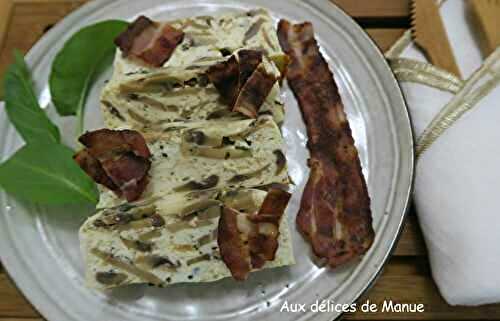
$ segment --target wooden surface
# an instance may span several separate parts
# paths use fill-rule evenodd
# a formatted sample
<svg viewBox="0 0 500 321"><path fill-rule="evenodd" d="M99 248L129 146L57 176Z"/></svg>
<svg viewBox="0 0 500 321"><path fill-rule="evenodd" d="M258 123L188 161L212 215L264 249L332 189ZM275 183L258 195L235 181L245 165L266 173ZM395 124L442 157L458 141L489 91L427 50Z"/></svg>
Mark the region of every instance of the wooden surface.
<svg viewBox="0 0 500 321"><path fill-rule="evenodd" d="M363 302L367 299L373 302L381 302L385 299L391 299L403 303L424 303L425 313L358 313L344 315L347 320L367 319L376 320L395 319L470 320L500 320L500 305L495 305L470 308L449 306L444 302L431 278L426 251L415 214L411 210L408 220L393 256L379 279L373 287L359 302ZM80 0L0 0L0 76L11 60L12 49L17 48L25 52L49 29L69 12L85 2ZM384 52L409 26L409 0L335 0L339 5L360 23ZM40 316L22 296L0 266L0 321L24 321L43 320Z"/></svg>
<svg viewBox="0 0 500 321"><path fill-rule="evenodd" d="M471 16L476 23L478 32L483 37L480 37L480 45L481 45L484 57L489 56L500 44L500 21L499 17L500 15L500 1L475 1L470 3L471 12L473 13Z"/></svg>
<svg viewBox="0 0 500 321"><path fill-rule="evenodd" d="M460 77L460 72L455 60L451 46L449 42L439 10L439 5L433 0L419 0L413 2L412 13L412 28L415 43L424 51L432 64Z"/></svg>

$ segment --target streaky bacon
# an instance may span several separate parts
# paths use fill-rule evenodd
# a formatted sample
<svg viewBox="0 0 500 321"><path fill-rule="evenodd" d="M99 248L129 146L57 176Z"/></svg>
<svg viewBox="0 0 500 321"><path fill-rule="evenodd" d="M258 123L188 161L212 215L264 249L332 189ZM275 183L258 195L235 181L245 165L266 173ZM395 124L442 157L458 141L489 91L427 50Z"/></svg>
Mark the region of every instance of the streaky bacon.
<svg viewBox="0 0 500 321"><path fill-rule="evenodd" d="M257 113L263 103L277 80L276 77L268 73L262 65L262 52L255 50L250 50L244 49L233 55L227 60L216 64L210 67L207 71L207 75L218 91L223 101L230 107L232 111L236 111L252 118L257 118Z"/></svg>
<svg viewBox="0 0 500 321"><path fill-rule="evenodd" d="M223 102L229 106L233 106L236 99L238 95L239 88L240 74L238 61L235 55L232 55L228 60L218 63L210 67L207 71L207 76L210 82L212 83L219 93Z"/></svg>
<svg viewBox="0 0 500 321"><path fill-rule="evenodd" d="M334 268L364 254L370 247L374 239L370 201L358 154L337 86L327 63L319 50L311 23L291 25L287 20L280 20L278 27L278 37L282 48L291 59L287 72L287 79L299 103L308 133L308 142L310 175L303 194L300 208L296 221L299 230L310 243L314 252L318 257L326 259L329 266Z"/></svg>
<svg viewBox="0 0 500 321"><path fill-rule="evenodd" d="M271 189L268 193L260 209L257 213L253 213L247 214L228 207L224 207L219 221L217 239L222 259L231 272L232 276L237 280L245 280L252 269L260 268L268 261L274 260L279 244L278 242L280 222L290 198L291 194L279 189Z"/></svg>
<svg viewBox="0 0 500 321"><path fill-rule="evenodd" d="M234 279L239 280L245 280L250 272L251 268L250 250L247 242L246 235L241 233L238 227L238 216L243 214L229 207L223 207L220 219L218 224L217 239L220 253L223 261L231 272Z"/></svg>
<svg viewBox="0 0 500 321"><path fill-rule="evenodd" d="M251 118L256 118L259 110L277 79L273 76L268 74L263 67L258 66L248 79L240 90L240 92L233 108L233 110L241 113Z"/></svg>
<svg viewBox="0 0 500 321"><path fill-rule="evenodd" d="M140 133L130 130L119 130L102 129L91 132L87 132L78 139L86 148L77 153L74 157L75 160L86 173L96 182L105 186L114 192L119 196L124 196L129 202L139 199L146 187L148 182L148 174L151 164L150 157L151 155L144 139Z"/></svg>
<svg viewBox="0 0 500 321"><path fill-rule="evenodd" d="M257 214L249 216L249 220L255 224L255 233L251 234L249 238L249 244L251 253L252 265L255 268L260 268L264 265L266 261L270 261L274 260L276 252L279 246L278 239L280 222L289 201L291 194L280 189L270 189L266 197Z"/></svg>
<svg viewBox="0 0 500 321"><path fill-rule="evenodd" d="M244 49L239 51L238 50L239 74L239 88L242 88L255 70L262 62L262 52L255 50Z"/></svg>
<svg viewBox="0 0 500 321"><path fill-rule="evenodd" d="M140 16L121 34L115 39L115 43L122 51L125 56L133 56L140 59L144 62L155 67L160 67L168 60L179 43L183 42L184 33L181 31L165 23L159 23L151 20L144 16Z"/></svg>
<svg viewBox="0 0 500 321"><path fill-rule="evenodd" d="M112 190L119 189L116 185L109 177L104 170L99 161L95 158L85 149L83 149L74 156L75 160L84 171L97 183L103 185L108 188Z"/></svg>

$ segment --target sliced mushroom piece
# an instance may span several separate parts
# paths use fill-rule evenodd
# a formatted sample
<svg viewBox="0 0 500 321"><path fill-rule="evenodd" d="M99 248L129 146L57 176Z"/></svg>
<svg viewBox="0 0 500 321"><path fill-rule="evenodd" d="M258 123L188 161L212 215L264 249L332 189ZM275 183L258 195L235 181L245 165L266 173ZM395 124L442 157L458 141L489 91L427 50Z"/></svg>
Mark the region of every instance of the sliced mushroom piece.
<svg viewBox="0 0 500 321"><path fill-rule="evenodd" d="M102 284L110 286L112 285L114 286L122 284L127 279L127 275L123 274L124 273L110 272L97 272L95 276L96 281Z"/></svg>
<svg viewBox="0 0 500 321"><path fill-rule="evenodd" d="M161 230L155 229L154 229L139 236L139 240L143 242L146 242L152 239L160 237L162 235Z"/></svg>
<svg viewBox="0 0 500 321"><path fill-rule="evenodd" d="M143 217L148 217L156 213L157 210L155 205L154 204L150 204L150 205L137 206L128 211L133 215L134 219L145 218Z"/></svg>
<svg viewBox="0 0 500 321"><path fill-rule="evenodd" d="M184 86L184 82L194 78L198 83L198 78L204 76L204 73L207 67L199 66L198 68L194 68L186 72L186 70L182 70L182 77L177 76L180 70L173 68L161 68L144 76L139 77L135 76L131 79L120 84L119 89L122 93L131 93L158 92L171 91L175 88Z"/></svg>
<svg viewBox="0 0 500 321"><path fill-rule="evenodd" d="M198 238L196 242L197 243L199 247L212 243L217 237L217 229L216 229L211 232L212 233L206 234Z"/></svg>
<svg viewBox="0 0 500 321"><path fill-rule="evenodd" d="M254 178L259 175L263 172L268 168L270 167L270 164L267 164L261 168L252 172L247 173L243 174L238 174L232 177L228 182L231 183L237 183L242 182L249 179Z"/></svg>
<svg viewBox="0 0 500 321"><path fill-rule="evenodd" d="M174 233L187 229L192 229L212 225L212 221L208 220L193 220L191 221L180 221L166 225L166 229L170 232Z"/></svg>
<svg viewBox="0 0 500 321"><path fill-rule="evenodd" d="M150 217L155 214L157 208L153 205L140 206L133 206L129 203L125 203L115 208L108 209L104 209L100 218L94 221L94 226L98 227L102 227L121 226L129 224L133 221L145 218Z"/></svg>
<svg viewBox="0 0 500 321"><path fill-rule="evenodd" d="M219 176L215 175L211 175L204 179L200 182L194 181L194 180L182 185L175 188L174 187L174 191L178 192L194 190L200 190L212 188L216 186L218 184L219 180Z"/></svg>
<svg viewBox="0 0 500 321"><path fill-rule="evenodd" d="M210 28L211 27L207 24L202 24L198 22L194 19L187 19L183 26L183 28L191 27L199 29L206 30ZM207 20L203 21L206 22Z"/></svg>
<svg viewBox="0 0 500 321"><path fill-rule="evenodd" d="M144 266L147 268L152 269L160 267L166 267L170 269L175 269L179 267L180 266L179 262L175 263L169 258L165 256L151 255L147 255L149 256L142 256L136 259L136 263L139 265Z"/></svg>
<svg viewBox="0 0 500 321"><path fill-rule="evenodd" d="M150 107L152 107L161 111L174 111L178 108L175 106L168 105L170 106L165 105L161 102L153 98L146 96L138 96L138 94L136 100L140 102L141 102Z"/></svg>
<svg viewBox="0 0 500 321"><path fill-rule="evenodd" d="M194 246L191 244L178 244L174 245L175 250L181 252L192 252L196 250Z"/></svg>
<svg viewBox="0 0 500 321"><path fill-rule="evenodd" d="M237 148L233 146L219 147L210 147L198 146L194 146L187 151L193 156L197 156L210 158L221 159L233 159L238 158L251 157L252 153L250 149Z"/></svg>
<svg viewBox="0 0 500 321"><path fill-rule="evenodd" d="M121 114L117 108L112 105L109 101L103 100L100 102L108 109L109 113L116 117L122 121L126 121L126 120Z"/></svg>
<svg viewBox="0 0 500 321"><path fill-rule="evenodd" d="M102 215L102 217L94 221L94 226L99 227L109 227L117 225L124 225L130 223L134 218L132 214L128 213L115 213L117 214L106 215L106 214Z"/></svg>
<svg viewBox="0 0 500 321"><path fill-rule="evenodd" d="M237 114L228 109L221 109L219 110L214 111L207 115L207 120L218 119L225 117L226 117Z"/></svg>
<svg viewBox="0 0 500 321"><path fill-rule="evenodd" d="M281 173L285 167L286 163L286 158L282 151L280 150L276 150L272 153L276 156L276 165L277 167L276 172L275 174L277 175Z"/></svg>
<svg viewBox="0 0 500 321"><path fill-rule="evenodd" d="M191 265L204 261L207 261L211 259L211 255L207 253L202 255L201 255L187 260L186 263L188 266Z"/></svg>
<svg viewBox="0 0 500 321"><path fill-rule="evenodd" d="M142 252L151 252L153 247L153 244L149 242L145 242L140 240L130 240L122 237L120 238L127 248L136 250Z"/></svg>
<svg viewBox="0 0 500 321"><path fill-rule="evenodd" d="M258 34L262 26L262 24L266 21L262 18L260 18L255 22L253 23L245 33L243 39L243 44L247 44L248 40L249 40Z"/></svg>
<svg viewBox="0 0 500 321"><path fill-rule="evenodd" d="M260 203L258 200L260 194L266 194L262 191L254 190L233 190L228 192L221 197L221 201L223 202L225 206L232 208L237 209L242 212L249 213L257 212L260 207Z"/></svg>
<svg viewBox="0 0 500 321"><path fill-rule="evenodd" d="M146 118L134 111L130 109L127 112L132 119L141 124L146 125L150 124L150 121L146 119Z"/></svg>
<svg viewBox="0 0 500 321"><path fill-rule="evenodd" d="M211 219L220 217L221 209L220 205L220 201L218 201L218 206L214 206L210 207L205 210L199 212L198 214L198 218L201 220L211 220Z"/></svg>
<svg viewBox="0 0 500 321"><path fill-rule="evenodd" d="M221 145L222 143L222 137L220 136L215 135L209 136L202 130L198 129L192 129L185 132L184 131L183 137L184 141L191 144L201 145L205 146L216 147Z"/></svg>
<svg viewBox="0 0 500 321"><path fill-rule="evenodd" d="M209 208L218 206L222 203L220 201L213 199L202 199L200 200L192 203L183 208L179 214L181 216L186 216L195 212L206 210Z"/></svg>
<svg viewBox="0 0 500 321"><path fill-rule="evenodd" d="M151 216L146 218L134 221L132 221L126 225L120 226L120 230L139 229L151 227L161 227L165 225L165 221L162 216L158 215L159 214L155 214Z"/></svg>
<svg viewBox="0 0 500 321"><path fill-rule="evenodd" d="M268 191L271 189L277 189L288 192L289 191L289 187L287 184L277 183L271 183L269 184L263 185L255 187L257 189L264 191Z"/></svg>
<svg viewBox="0 0 500 321"><path fill-rule="evenodd" d="M118 257L115 257L113 254L102 251L96 248L91 249L91 253L105 262L117 268L134 275L140 279L145 282L150 283L157 285L162 285L164 282L155 275L147 271L141 269L137 267L130 263L124 261Z"/></svg>
<svg viewBox="0 0 500 321"><path fill-rule="evenodd" d="M216 147L222 146L225 138L239 136L243 136L254 127L255 120L249 119L250 120L245 120L230 122L215 122L214 125L208 128L194 128L185 132L184 135L184 140L188 143L205 146Z"/></svg>

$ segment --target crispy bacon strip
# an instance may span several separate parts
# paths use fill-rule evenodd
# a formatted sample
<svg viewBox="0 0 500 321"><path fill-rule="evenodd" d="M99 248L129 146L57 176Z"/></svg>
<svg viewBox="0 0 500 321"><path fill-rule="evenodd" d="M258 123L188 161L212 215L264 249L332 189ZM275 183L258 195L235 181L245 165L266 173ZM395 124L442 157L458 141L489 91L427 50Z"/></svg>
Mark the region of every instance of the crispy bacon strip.
<svg viewBox="0 0 500 321"><path fill-rule="evenodd" d="M238 60L234 54L227 60L216 64L210 67L207 71L207 75L218 91L224 103L230 106L232 111L236 111L255 119L258 111L268 95L277 79L266 71L262 65L262 52L254 50L242 50L237 53Z"/></svg>
<svg viewBox="0 0 500 321"><path fill-rule="evenodd" d="M245 280L252 269L260 268L268 261L273 261L279 245L278 240L280 222L291 195L283 190L275 189L271 189L268 193L258 213L248 214L242 213L228 207L224 207L219 221L217 239L222 259L231 272L232 276L237 280Z"/></svg>
<svg viewBox="0 0 500 321"><path fill-rule="evenodd" d="M280 189L270 189L259 211L256 215L250 215L249 220L255 224L256 231L249 238L249 243L251 254L252 267L256 268L260 268L264 265L266 261L273 261L279 245L278 240L280 222L289 201L291 194Z"/></svg>
<svg viewBox="0 0 500 321"><path fill-rule="evenodd" d="M262 52L255 50L251 50L246 49L238 51L239 73L239 88L242 88L255 70L259 66L262 61Z"/></svg>
<svg viewBox="0 0 500 321"><path fill-rule="evenodd" d="M251 118L256 118L261 105L262 105L277 79L273 76L268 74L264 69L265 68L259 66L251 75L240 90L238 97L234 105L233 110L241 113Z"/></svg>
<svg viewBox="0 0 500 321"><path fill-rule="evenodd" d="M184 36L183 32L165 23L162 24L155 22L144 16L140 16L121 34L115 39L115 43L122 51L125 56L133 56L140 59L144 62L155 67L160 67L169 59L178 44L182 42Z"/></svg>
<svg viewBox="0 0 500 321"><path fill-rule="evenodd" d="M239 65L235 55L233 55L227 60L216 64L212 66L208 69L207 74L209 81L213 83L213 84L219 93L224 103L230 106L234 104L238 95L239 87Z"/></svg>
<svg viewBox="0 0 500 321"><path fill-rule="evenodd" d="M218 244L222 259L231 272L234 279L239 280L245 280L250 272L251 270L251 263L249 245L244 243L247 242L245 234L241 233L238 224L238 216L242 214L235 210L228 207L224 207L219 220L217 235Z"/></svg>
<svg viewBox="0 0 500 321"><path fill-rule="evenodd" d="M310 176L305 188L296 222L299 230L311 244L314 252L318 257L325 258L330 267L334 268L351 260L366 252L373 242L374 236L370 206L370 200L362 171L358 154L344 110L337 86L325 60L319 51L318 45L315 39L312 25L307 23L292 25L287 20L281 20L278 27L278 37L282 48L291 58L291 63L288 67L287 79L299 103L308 133L308 146L311 156L309 160Z"/></svg>
<svg viewBox="0 0 500 321"><path fill-rule="evenodd" d="M77 153L74 158L83 170L98 183L103 185L112 190L119 196L124 196L129 202L137 200L145 189L148 182L148 174L151 164L149 159L151 155L144 139L140 133L130 130L118 130L102 129L95 131L86 133L79 138L80 141L86 148Z"/></svg>
<svg viewBox="0 0 500 321"><path fill-rule="evenodd" d="M108 188L112 190L119 189L108 176L101 165L99 161L95 158L85 149L77 153L74 157L75 160L84 171L97 183L103 185Z"/></svg>

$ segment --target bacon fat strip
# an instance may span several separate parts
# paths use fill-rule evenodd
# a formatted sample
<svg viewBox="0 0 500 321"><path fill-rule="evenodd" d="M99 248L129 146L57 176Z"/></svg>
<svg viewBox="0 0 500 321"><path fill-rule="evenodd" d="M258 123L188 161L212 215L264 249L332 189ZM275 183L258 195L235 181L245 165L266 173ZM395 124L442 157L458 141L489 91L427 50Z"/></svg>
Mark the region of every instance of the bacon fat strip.
<svg viewBox="0 0 500 321"><path fill-rule="evenodd" d="M256 118L259 110L277 80L274 76L268 73L262 65L262 53L256 50L241 50L237 54L233 54L228 60L214 64L207 71L208 80L215 86L225 104L229 106L232 111L236 111L245 115L251 118Z"/></svg>
<svg viewBox="0 0 500 321"><path fill-rule="evenodd" d="M175 49L183 40L184 36L183 32L165 23L159 23L151 20L144 16L140 16L135 21L130 24L128 28L115 39L115 43L122 51L125 56L133 56L141 60L147 64L156 67L162 66L170 57Z"/></svg>
<svg viewBox="0 0 500 321"><path fill-rule="evenodd" d="M119 130L102 129L91 132L87 132L78 139L86 148L77 153L74 157L75 160L86 173L96 182L105 186L113 191L119 196L124 196L129 202L137 200L141 196L147 185L148 181L148 173L151 163L150 159L151 154L142 135L138 132L130 130Z"/></svg>
<svg viewBox="0 0 500 321"><path fill-rule="evenodd" d="M231 272L234 279L239 280L245 280L252 269L257 269L262 267L266 261L273 261L279 245L278 239L279 235L279 228L281 220L291 195L285 191L277 189L271 189L266 196L260 210L256 213L246 214L225 206L222 211L218 226L217 240L222 260Z"/></svg>
<svg viewBox="0 0 500 321"><path fill-rule="evenodd" d="M248 244L247 235L241 232L238 223L238 217L243 214L229 207L224 207L219 220L217 235L217 240L222 260L231 272L234 279L239 280L245 280L250 272L251 270L251 265L250 252Z"/></svg>
<svg viewBox="0 0 500 321"><path fill-rule="evenodd" d="M369 249L374 239L370 201L358 154L336 83L326 61L320 52L314 36L313 28L310 22L292 25L287 20L280 20L278 27L278 36L281 47L291 59L287 72L287 80L299 103L308 134L308 140L310 176L302 196L301 205L296 221L299 230L312 246L313 251L318 257L326 259L329 266L334 268L363 254Z"/></svg>

